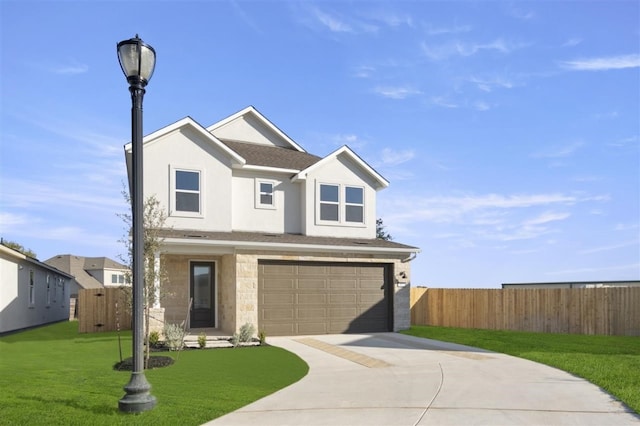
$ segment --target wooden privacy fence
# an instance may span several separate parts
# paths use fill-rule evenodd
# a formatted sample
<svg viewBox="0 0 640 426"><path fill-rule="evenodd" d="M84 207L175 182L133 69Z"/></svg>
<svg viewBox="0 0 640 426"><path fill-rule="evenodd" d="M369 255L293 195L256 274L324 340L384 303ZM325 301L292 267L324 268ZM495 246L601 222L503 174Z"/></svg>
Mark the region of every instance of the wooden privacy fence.
<svg viewBox="0 0 640 426"><path fill-rule="evenodd" d="M640 287L612 287L606 288L518 289L453 289L411 288L411 325L423 325L500 330L511 330L556 333L614 335L640 336Z"/></svg>
<svg viewBox="0 0 640 426"><path fill-rule="evenodd" d="M118 287L94 289L80 289L78 296L78 311L79 333L90 333L104 331L115 331L119 321L119 326L120 330L127 330L131 329L131 312L129 307L130 299L125 290Z"/></svg>

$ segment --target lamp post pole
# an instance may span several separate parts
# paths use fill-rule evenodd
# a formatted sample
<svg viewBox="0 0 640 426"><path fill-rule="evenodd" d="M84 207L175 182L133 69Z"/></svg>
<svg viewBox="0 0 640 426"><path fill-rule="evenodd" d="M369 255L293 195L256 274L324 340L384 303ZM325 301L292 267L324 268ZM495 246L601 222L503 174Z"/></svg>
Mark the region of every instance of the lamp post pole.
<svg viewBox="0 0 640 426"><path fill-rule="evenodd" d="M150 410L156 405L156 398L150 394L151 387L144 374L143 344L144 312L143 300L144 296L144 222L143 179L143 129L142 125L143 115L142 105L146 86L153 73L155 65L155 50L147 44L137 37L118 43L117 47L120 64L129 83L132 102L131 118L132 122L132 183L131 187L133 240L133 280L132 284L133 302L133 368L130 380L124 387L126 393L119 401L119 411L130 413L138 413Z"/></svg>

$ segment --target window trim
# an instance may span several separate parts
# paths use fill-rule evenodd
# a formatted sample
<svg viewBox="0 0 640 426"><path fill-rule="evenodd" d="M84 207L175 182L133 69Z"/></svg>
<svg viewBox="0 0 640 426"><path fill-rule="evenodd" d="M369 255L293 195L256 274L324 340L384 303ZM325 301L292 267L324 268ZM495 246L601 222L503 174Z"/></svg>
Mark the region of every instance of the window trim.
<svg viewBox="0 0 640 426"><path fill-rule="evenodd" d="M256 178L255 181L255 209L269 209L274 210L277 208L276 201L276 181L268 179ZM271 185L271 204L266 204L262 203L262 197L263 193L261 189L261 184L267 184Z"/></svg>
<svg viewBox="0 0 640 426"><path fill-rule="evenodd" d="M204 204L205 184L205 171L197 168L186 166L170 165L170 207L169 216L174 217L181 217L200 218L204 217L204 210L205 202ZM180 192L189 193L197 193L199 197L199 212L194 212L177 210L176 199L176 193L179 191L176 187L176 171L182 171L187 172L198 173L199 179L199 191L184 190L180 190Z"/></svg>
<svg viewBox="0 0 640 426"><path fill-rule="evenodd" d="M366 227L366 190L365 186L356 184L334 183L323 181L316 181L316 195L314 200L316 217L316 225L342 226L349 227ZM338 220L326 220L321 219L321 204L338 205ZM326 201L321 201L321 186L329 186L338 187L338 202ZM346 212L347 206L360 206L362 209L362 222L346 221ZM362 190L362 204L346 202L346 192L347 188L358 188Z"/></svg>

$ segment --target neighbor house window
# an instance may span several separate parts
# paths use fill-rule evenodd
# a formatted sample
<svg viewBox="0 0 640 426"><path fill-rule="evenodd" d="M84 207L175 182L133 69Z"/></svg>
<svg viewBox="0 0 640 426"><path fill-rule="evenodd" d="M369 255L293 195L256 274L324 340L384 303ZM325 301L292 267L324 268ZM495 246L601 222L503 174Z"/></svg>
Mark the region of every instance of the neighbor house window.
<svg viewBox="0 0 640 426"><path fill-rule="evenodd" d="M175 170L175 209L177 212L200 213L201 211L201 193L200 172L198 171L180 170Z"/></svg>
<svg viewBox="0 0 640 426"><path fill-rule="evenodd" d="M124 284L124 275L122 274L112 274L112 276L111 280L113 285L122 284Z"/></svg>
<svg viewBox="0 0 640 426"><path fill-rule="evenodd" d="M50 275L47 274L46 279L46 304L50 306L51 300L50 279Z"/></svg>
<svg viewBox="0 0 640 426"><path fill-rule="evenodd" d="M35 305L35 298L34 277L34 271L30 269L29 274L29 305L31 306Z"/></svg>
<svg viewBox="0 0 640 426"><path fill-rule="evenodd" d="M256 179L256 208L264 208L271 209L275 208L275 190L274 192L275 184L273 181L261 180Z"/></svg>
<svg viewBox="0 0 640 426"><path fill-rule="evenodd" d="M320 184L320 220L325 221L339 221L339 185Z"/></svg>
<svg viewBox="0 0 640 426"><path fill-rule="evenodd" d="M319 184L319 191L318 215L320 222L334 222L337 224L364 224L364 188L353 186L329 184Z"/></svg>

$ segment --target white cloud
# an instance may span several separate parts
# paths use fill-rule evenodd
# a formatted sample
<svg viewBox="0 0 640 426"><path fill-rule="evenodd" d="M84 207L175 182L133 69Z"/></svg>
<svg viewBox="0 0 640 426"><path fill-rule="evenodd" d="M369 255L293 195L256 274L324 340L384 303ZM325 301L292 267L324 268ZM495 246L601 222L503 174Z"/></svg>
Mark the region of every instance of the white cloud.
<svg viewBox="0 0 640 426"><path fill-rule="evenodd" d="M332 32L353 32L353 29L349 25L342 21L337 18L317 9L314 9L314 13L319 22L321 23Z"/></svg>
<svg viewBox="0 0 640 426"><path fill-rule="evenodd" d="M514 83L512 81L499 77L491 78L487 78L471 77L468 81L475 84L479 90L486 92L490 92L497 88L503 88L510 89L514 87Z"/></svg>
<svg viewBox="0 0 640 426"><path fill-rule="evenodd" d="M525 225L538 225L545 224L550 222L563 220L568 218L572 215L566 212L562 213L546 212L524 222Z"/></svg>
<svg viewBox="0 0 640 426"><path fill-rule="evenodd" d="M564 158L568 157L572 155L580 148L585 144L581 141L576 141L563 146L556 147L547 149L547 150L532 154L532 157L537 158Z"/></svg>
<svg viewBox="0 0 640 426"><path fill-rule="evenodd" d="M396 166L403 163L409 161L415 157L415 152L412 150L405 150L397 151L390 148L385 148L382 152L382 166Z"/></svg>
<svg viewBox="0 0 640 426"><path fill-rule="evenodd" d="M376 70L376 68L371 66L360 66L355 69L353 76L357 78L370 78Z"/></svg>
<svg viewBox="0 0 640 426"><path fill-rule="evenodd" d="M88 72L89 68L87 64L81 64L74 61L72 64L55 66L50 69L53 73L64 75L73 75L82 74Z"/></svg>
<svg viewBox="0 0 640 426"><path fill-rule="evenodd" d="M439 45L431 44L424 42L421 44L421 48L426 57L434 61L438 61L447 59L453 56L458 56L467 57L472 56L482 51L496 51L504 54L508 54L526 46L526 44L507 41L500 38L486 43L455 41Z"/></svg>
<svg viewBox="0 0 640 426"><path fill-rule="evenodd" d="M426 30L427 34L432 35L453 34L470 32L473 28L469 25L459 25L455 24L450 27L436 27L428 25Z"/></svg>
<svg viewBox="0 0 640 426"><path fill-rule="evenodd" d="M640 241L637 239L634 240L628 241L616 244L606 245L607 246L594 247L580 251L579 254L589 254L598 253L606 251L611 251L632 246L640 247Z"/></svg>
<svg viewBox="0 0 640 426"><path fill-rule="evenodd" d="M634 68L640 67L640 54L629 54L627 55L622 55L605 57L582 59L561 62L560 65L564 69L580 71L595 71L619 69Z"/></svg>
<svg viewBox="0 0 640 426"><path fill-rule="evenodd" d="M571 38L564 43L563 42L562 47L572 47L577 45L581 43L583 39L575 37L573 38Z"/></svg>
<svg viewBox="0 0 640 426"><path fill-rule="evenodd" d="M488 103L482 101L478 101L474 103L474 108L478 111L486 111L492 108L491 107Z"/></svg>
<svg viewBox="0 0 640 426"><path fill-rule="evenodd" d="M457 103L449 99L448 97L444 96L435 96L430 99L432 104L442 107L447 108L458 108L459 106Z"/></svg>
<svg viewBox="0 0 640 426"><path fill-rule="evenodd" d="M405 98L422 94L421 91L411 87L403 86L379 86L374 88L374 92L379 95L387 98L394 99L405 99Z"/></svg>

